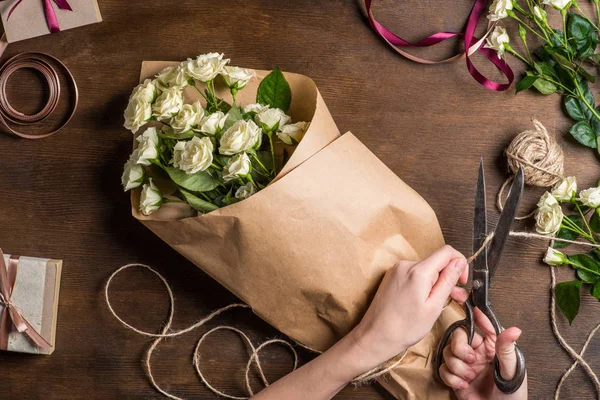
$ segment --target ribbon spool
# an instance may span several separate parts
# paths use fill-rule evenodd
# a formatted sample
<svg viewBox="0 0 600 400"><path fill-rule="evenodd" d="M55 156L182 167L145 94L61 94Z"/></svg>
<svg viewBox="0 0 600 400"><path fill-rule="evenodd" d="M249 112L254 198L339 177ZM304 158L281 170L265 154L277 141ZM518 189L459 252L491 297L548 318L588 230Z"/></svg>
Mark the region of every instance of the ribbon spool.
<svg viewBox="0 0 600 400"><path fill-rule="evenodd" d="M506 180L502 185L498 193L496 204L499 210L503 211L502 196L504 191L520 167L524 168L524 183L533 186L545 188L553 186L560 182L563 178L564 170L564 154L562 149L554 137L549 134L546 129L540 121L533 119L535 130L527 130L518 134L512 141L505 152L507 156L509 168L513 175ZM535 210L528 214L515 219L521 220L534 216Z"/></svg>
<svg viewBox="0 0 600 400"><path fill-rule="evenodd" d="M28 52L19 54L9 59L0 69L0 123L11 133L24 139L40 139L48 137L56 133L66 126L73 116L77 108L79 97L78 87L74 78L70 71L60 60L46 53L34 52ZM8 99L6 90L7 84L12 74L21 69L32 69L40 72L46 81L48 90L48 99L44 107L36 113L29 115L21 112L12 107ZM74 94L74 98L68 116L60 126L52 132L41 134L28 134L18 131L10 126L10 124L23 125L31 125L39 123L51 115L58 105L61 93L59 76L56 65L66 73Z"/></svg>

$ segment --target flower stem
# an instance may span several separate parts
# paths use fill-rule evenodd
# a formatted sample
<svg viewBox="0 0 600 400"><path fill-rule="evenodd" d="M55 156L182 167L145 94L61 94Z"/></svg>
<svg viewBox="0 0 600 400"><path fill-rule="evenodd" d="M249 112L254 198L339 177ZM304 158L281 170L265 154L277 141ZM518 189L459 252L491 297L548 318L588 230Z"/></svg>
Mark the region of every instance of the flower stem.
<svg viewBox="0 0 600 400"><path fill-rule="evenodd" d="M595 117L600 120L600 116L593 106L591 106L585 97L577 80L576 76L573 80L574 83L576 88L579 95L579 98L586 106Z"/></svg>
<svg viewBox="0 0 600 400"><path fill-rule="evenodd" d="M566 262L571 265L576 267L576 269L580 269L595 275L598 276L600 276L600 272L592 270L589 269L578 263L576 263L568 259L567 260Z"/></svg>
<svg viewBox="0 0 600 400"><path fill-rule="evenodd" d="M506 50L514 56L521 60L522 61L527 65L531 67L533 67L532 63L530 63L530 62L511 47L508 47Z"/></svg>
<svg viewBox="0 0 600 400"><path fill-rule="evenodd" d="M527 29L535 35L544 41L548 43L549 43L549 41L547 37L546 38L540 35L537 31L532 28L526 23L518 17L517 18L516 14L512 13L510 16L521 24Z"/></svg>
<svg viewBox="0 0 600 400"><path fill-rule="evenodd" d="M275 155L273 142L272 133L268 133L267 135L269 138L271 154L272 158L273 174L275 176L277 172L276 169Z"/></svg>
<svg viewBox="0 0 600 400"><path fill-rule="evenodd" d="M593 231L592 231L590 226L578 203L575 202L575 206L579 213L589 234L589 239L592 243L597 244L593 236Z"/></svg>
<svg viewBox="0 0 600 400"><path fill-rule="evenodd" d="M258 158L255 153L250 153L251 155L256 161L263 170L268 173L269 171Z"/></svg>

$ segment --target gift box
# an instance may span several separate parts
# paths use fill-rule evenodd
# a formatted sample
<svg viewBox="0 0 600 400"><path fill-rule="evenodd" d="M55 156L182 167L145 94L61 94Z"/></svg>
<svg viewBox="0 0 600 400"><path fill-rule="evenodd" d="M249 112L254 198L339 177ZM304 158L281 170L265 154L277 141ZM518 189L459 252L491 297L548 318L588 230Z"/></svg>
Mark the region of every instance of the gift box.
<svg viewBox="0 0 600 400"><path fill-rule="evenodd" d="M42 258L12 256L7 254L3 255L0 249L0 350L27 353L49 355L54 351L58 304L62 261Z"/></svg>
<svg viewBox="0 0 600 400"><path fill-rule="evenodd" d="M361 319L387 270L399 260L421 260L445 244L435 213L423 198L399 178L350 132L341 135L313 81L304 75L283 73L291 88L292 100L288 113L294 121L310 121L309 128L278 176L266 187L247 199L199 216L188 204L167 203L148 217L139 212L139 189L132 191L132 214L170 246L206 272L250 306L256 314L285 334L310 348L324 351L351 330ZM380 378L381 383L398 399L449 399L452 391L434 378L433 355L445 329L463 315L462 308L451 301L429 334L409 350L398 367L388 376ZM238 93L237 103L243 105L254 102L260 81L270 71L256 71L258 79ZM141 81L176 63L162 62L143 62ZM198 100L200 95L190 87L183 90L187 102ZM227 87L216 84L217 96L231 102Z"/></svg>
<svg viewBox="0 0 600 400"><path fill-rule="evenodd" d="M103 21L96 0L5 0L0 3L0 13L6 37L9 43L44 35L61 30L65 30Z"/></svg>

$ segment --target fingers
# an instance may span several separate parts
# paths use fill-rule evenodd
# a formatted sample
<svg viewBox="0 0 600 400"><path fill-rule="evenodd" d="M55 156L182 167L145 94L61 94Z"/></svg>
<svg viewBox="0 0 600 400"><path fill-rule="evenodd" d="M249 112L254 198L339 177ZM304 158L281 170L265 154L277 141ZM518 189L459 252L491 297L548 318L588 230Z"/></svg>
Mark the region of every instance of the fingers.
<svg viewBox="0 0 600 400"><path fill-rule="evenodd" d="M465 259L462 255L458 258L456 258L451 261L443 268L439 274L437 281L433 286L430 292L429 299L435 306L441 308L445 304L446 300L450 295L453 289L456 285L459 279L465 272L467 264Z"/></svg>
<svg viewBox="0 0 600 400"><path fill-rule="evenodd" d="M440 377L445 384L454 389L465 389L468 387L468 383L460 377L455 375L450 372L446 364L444 364L440 367L439 374L440 372Z"/></svg>
<svg viewBox="0 0 600 400"><path fill-rule="evenodd" d="M474 317L476 326L487 336L495 336L496 334L494 327L491 322L485 314L479 309L475 307L474 312Z"/></svg>
<svg viewBox="0 0 600 400"><path fill-rule="evenodd" d="M450 351L452 356L466 363L470 364L476 362L476 355L471 346L468 342L468 335L464 329L458 329L453 332L450 343L450 347L446 347L446 350Z"/></svg>
<svg viewBox="0 0 600 400"><path fill-rule="evenodd" d="M444 267L448 265L451 260L458 258L465 258L461 253L449 245L445 245L432 254L428 257L420 262L423 267L438 272L445 268Z"/></svg>
<svg viewBox="0 0 600 400"><path fill-rule="evenodd" d="M460 304L464 304L468 298L469 294L469 293L466 289L456 286L452 288L450 295L451 298Z"/></svg>
<svg viewBox="0 0 600 400"><path fill-rule="evenodd" d="M515 343L521 335L522 331L516 327L512 327L505 330L497 336L496 345L496 352L500 365L501 376L505 379L512 379L516 373L517 361L515 349Z"/></svg>

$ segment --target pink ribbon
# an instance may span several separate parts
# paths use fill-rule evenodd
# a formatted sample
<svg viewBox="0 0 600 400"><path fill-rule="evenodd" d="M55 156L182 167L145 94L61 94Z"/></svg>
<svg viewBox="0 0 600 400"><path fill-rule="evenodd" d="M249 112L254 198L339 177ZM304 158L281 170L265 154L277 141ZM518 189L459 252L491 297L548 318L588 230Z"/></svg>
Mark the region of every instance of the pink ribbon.
<svg viewBox="0 0 600 400"><path fill-rule="evenodd" d="M43 5L47 24L49 29L51 33L55 33L60 31L59 23L54 9L52 5L52 1L57 5L59 9L73 11L67 0L46 0L42 0ZM8 19L16 8L20 5L23 0L18 0L9 11L7 19ZM5 0L0 0L1 1L7 1Z"/></svg>
<svg viewBox="0 0 600 400"><path fill-rule="evenodd" d="M374 18L371 8L372 0L365 0L366 9L371 26L375 30L379 36L383 38L389 46L402 56L418 63L427 64L437 64L451 62L463 57L466 57L467 68L469 72L477 82L489 89L496 91L504 91L508 89L514 80L514 74L510 67L503 59L499 58L494 50L483 47L483 40L480 40L474 36L475 30L484 11L487 0L476 0L469 15L466 27L464 32L438 32L415 43L412 43L404 40L386 28ZM401 47L426 47L435 45L453 37L464 37L465 52L457 54L451 57L437 61L429 60L415 56L401 49ZM489 79L482 75L475 67L470 59L470 55L476 51L480 52L498 68L507 79L508 83L499 83Z"/></svg>

